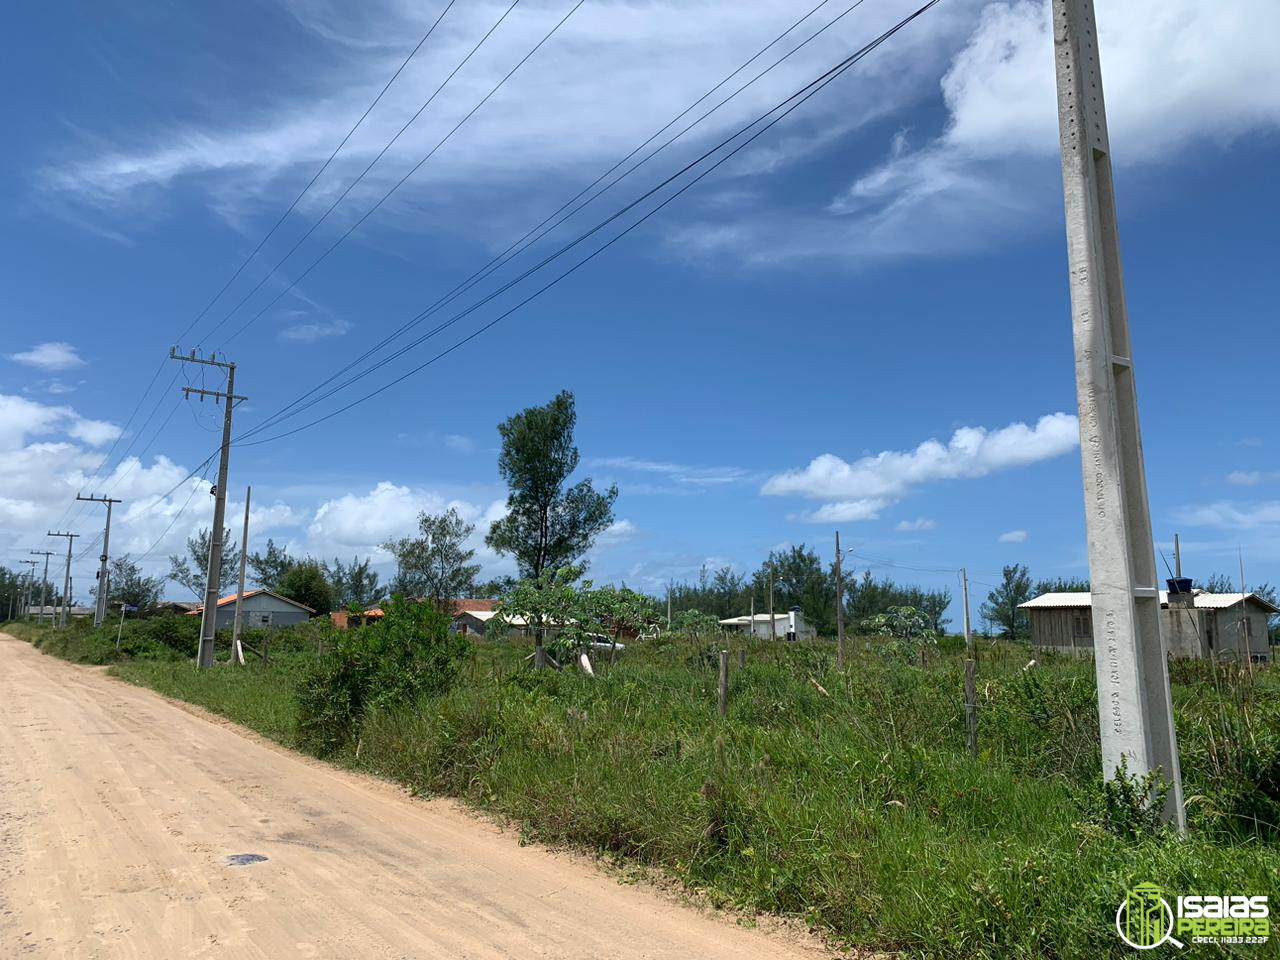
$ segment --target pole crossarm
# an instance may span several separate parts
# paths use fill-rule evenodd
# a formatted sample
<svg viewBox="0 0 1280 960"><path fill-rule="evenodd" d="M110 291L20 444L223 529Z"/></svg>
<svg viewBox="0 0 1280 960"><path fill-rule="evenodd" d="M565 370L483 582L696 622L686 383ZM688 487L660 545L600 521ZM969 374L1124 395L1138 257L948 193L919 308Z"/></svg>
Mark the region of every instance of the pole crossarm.
<svg viewBox="0 0 1280 960"><path fill-rule="evenodd" d="M235 364L227 361L222 361L212 358L202 358L197 356L195 349L188 354L179 353L176 347L171 347L170 358L182 361L217 367L228 370L234 369Z"/></svg>
<svg viewBox="0 0 1280 960"><path fill-rule="evenodd" d="M97 601L95 606L94 627L101 627L106 618L109 592L109 553L112 507L123 500L102 495L93 495L85 496L77 493L76 501L96 502L106 504L107 510L102 545L102 551L99 557L100 565L97 588Z"/></svg>
<svg viewBox="0 0 1280 960"><path fill-rule="evenodd" d="M197 394L203 397L207 396L217 399L223 399L229 395L221 391L211 391L206 389L184 386L182 389L185 395ZM232 402L242 402L247 400L247 397L239 395L231 395Z"/></svg>
<svg viewBox="0 0 1280 960"><path fill-rule="evenodd" d="M226 386L225 391L212 391L187 386L183 388L184 395L196 394L225 400L218 478L213 490L215 501L214 514L210 537L205 590L197 663L198 668L210 668L215 662L215 641L222 566L226 498L232 431L232 414L236 403L249 399L235 394L236 365L232 362L198 357L193 349L189 355L180 354L175 346L170 352L170 358L185 363L195 363L225 370Z"/></svg>

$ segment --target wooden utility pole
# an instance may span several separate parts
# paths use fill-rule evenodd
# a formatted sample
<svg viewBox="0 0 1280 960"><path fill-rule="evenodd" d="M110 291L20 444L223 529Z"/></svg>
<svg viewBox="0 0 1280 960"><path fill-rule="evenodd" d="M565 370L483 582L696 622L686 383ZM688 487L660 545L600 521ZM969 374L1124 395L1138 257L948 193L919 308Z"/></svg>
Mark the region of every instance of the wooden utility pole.
<svg viewBox="0 0 1280 960"><path fill-rule="evenodd" d="M841 671L845 670L845 633L844 610L844 592L842 570L842 559L839 530L835 534L835 571L837 638L837 669Z"/></svg>
<svg viewBox="0 0 1280 960"><path fill-rule="evenodd" d="M1065 209L1087 533L1089 549L1103 773L1110 780L1123 760L1135 777L1157 771L1170 785L1163 816L1183 832L1186 825L1178 749L1171 701L1141 440L1131 344L1123 285L1110 152L1093 0L1052 0Z"/></svg>
<svg viewBox="0 0 1280 960"><path fill-rule="evenodd" d="M38 622L43 622L47 597L49 557L53 555L53 551L38 551L32 550L28 552L32 555L44 557L44 569L42 583L40 611ZM50 623L53 619L51 614Z"/></svg>
<svg viewBox="0 0 1280 960"><path fill-rule="evenodd" d="M109 571L108 564L110 529L113 504L123 501L102 496L91 496L87 497L77 494L76 501L100 502L105 504L107 508L106 521L101 553L99 558L100 562L94 623L95 627L101 627L107 614L107 598L109 590Z"/></svg>
<svg viewBox="0 0 1280 960"><path fill-rule="evenodd" d="M28 564L30 568L28 575L27 583L23 605L22 613L25 619L30 620L30 611L34 582L34 572L37 565L38 567L38 561L34 560L22 560L18 562Z"/></svg>
<svg viewBox="0 0 1280 960"><path fill-rule="evenodd" d="M728 650L721 650L719 656L719 680L718 713L721 718L727 715L728 692L729 660L730 655Z"/></svg>
<svg viewBox="0 0 1280 960"><path fill-rule="evenodd" d="M66 532L48 532L47 535L53 537L67 537L67 549L62 600L59 618L59 626L65 629L68 619L68 608L70 601L70 590L72 553L73 543L78 534Z"/></svg>
<svg viewBox="0 0 1280 960"><path fill-rule="evenodd" d="M235 606L232 643L232 654L234 661L241 665L245 664L244 656L240 638L242 626L242 605L245 583L250 509L251 487L247 487L239 567L238 589Z"/></svg>
<svg viewBox="0 0 1280 960"><path fill-rule="evenodd" d="M207 396L224 402L224 422L217 483L214 489L215 503L213 525L211 532L205 595L197 662L198 668L207 668L213 665L217 614L221 576L226 498L232 427L232 412L235 404L248 398L234 394L235 364L210 358L198 358L194 350L188 355L179 355L174 347L170 355L171 359L214 367L226 371L226 391L210 391L187 386L182 389L186 397L195 394L203 398Z"/></svg>

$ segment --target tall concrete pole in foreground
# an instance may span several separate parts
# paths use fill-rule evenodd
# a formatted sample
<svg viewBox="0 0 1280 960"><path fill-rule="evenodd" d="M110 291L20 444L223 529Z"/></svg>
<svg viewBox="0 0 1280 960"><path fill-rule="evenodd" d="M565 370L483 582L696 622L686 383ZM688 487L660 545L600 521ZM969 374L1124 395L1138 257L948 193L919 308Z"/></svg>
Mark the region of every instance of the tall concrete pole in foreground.
<svg viewBox="0 0 1280 960"><path fill-rule="evenodd" d="M1081 446L1092 593L1092 611L1104 776L1111 778L1124 757L1131 775L1157 770L1171 784L1164 817L1185 831L1185 814L1164 642L1161 631L1158 576L1151 528L1119 245L1114 193L1093 0L1052 0L1056 67Z"/></svg>

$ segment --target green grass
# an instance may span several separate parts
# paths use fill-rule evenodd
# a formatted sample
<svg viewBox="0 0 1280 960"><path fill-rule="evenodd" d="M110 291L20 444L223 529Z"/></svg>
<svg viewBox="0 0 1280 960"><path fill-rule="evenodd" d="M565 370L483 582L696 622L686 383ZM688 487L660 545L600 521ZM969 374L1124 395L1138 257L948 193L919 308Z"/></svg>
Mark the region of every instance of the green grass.
<svg viewBox="0 0 1280 960"><path fill-rule="evenodd" d="M1191 823L1190 839L1123 839L1094 822L1099 764L1092 663L1048 660L1024 672L1027 654L1014 646L984 650L979 664L980 757L969 757L964 747L961 658L937 654L927 669L860 653L845 674L836 674L830 644L753 644L743 671L732 661L729 716L717 717L714 650L670 641L635 646L593 680L573 671L535 673L520 666L526 645L481 643L454 691L402 710L368 717L360 738L336 760L406 784L416 792L453 796L517 823L527 836L658 869L717 903L803 918L838 941L921 957L1080 958L1132 956L1115 935L1111 920L1126 888L1147 879L1179 892L1274 894L1280 865L1280 705L1280 680L1269 667L1251 674L1202 664L1176 664L1174 693ZM295 686L315 654L284 652L269 665L197 671L189 661L131 660L110 668L122 678L205 707L287 744L294 744ZM1277 956L1277 941L1227 954L1197 944L1195 955Z"/></svg>

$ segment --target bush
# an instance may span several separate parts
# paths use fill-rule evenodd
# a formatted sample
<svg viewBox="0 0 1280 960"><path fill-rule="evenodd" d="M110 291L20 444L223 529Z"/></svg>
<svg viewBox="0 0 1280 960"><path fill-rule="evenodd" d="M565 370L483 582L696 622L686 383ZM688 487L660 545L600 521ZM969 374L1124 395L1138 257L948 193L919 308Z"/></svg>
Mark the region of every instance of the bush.
<svg viewBox="0 0 1280 960"><path fill-rule="evenodd" d="M298 688L298 743L319 756L329 756L357 738L363 722L371 712L410 704L422 697L442 694L454 686L471 649L469 639L449 630L450 618L429 604L409 602L397 596L387 606L380 622L340 633L326 655L305 674Z"/></svg>

